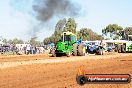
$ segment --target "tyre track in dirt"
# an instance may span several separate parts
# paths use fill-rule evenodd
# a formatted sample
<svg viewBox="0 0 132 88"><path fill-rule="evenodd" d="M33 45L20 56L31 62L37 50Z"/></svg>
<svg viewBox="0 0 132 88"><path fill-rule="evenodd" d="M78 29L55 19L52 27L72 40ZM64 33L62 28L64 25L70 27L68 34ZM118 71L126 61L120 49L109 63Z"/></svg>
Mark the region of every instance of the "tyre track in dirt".
<svg viewBox="0 0 132 88"><path fill-rule="evenodd" d="M34 60L35 59L31 60L26 59L28 60L23 59L23 61L21 58L21 61L17 61L17 58L16 61L12 61L0 62L0 69L4 69L5 68L18 66L22 65L26 65L39 64L54 63L64 63L68 62L81 61L85 60L89 59L87 60L92 59L96 59L94 60L99 59L104 59L113 58L117 58L121 56L121 55L121 54L118 55L112 56L112 55L98 56L92 56L88 55L84 56L80 57L82 56L74 57L69 57L68 59L65 57L60 57L52 59L45 59L47 58L42 59L42 57ZM122 56L126 56L126 54L123 55ZM28 55L27 57L29 57ZM50 56L49 58L51 58ZM24 57L25 59L25 56Z"/></svg>

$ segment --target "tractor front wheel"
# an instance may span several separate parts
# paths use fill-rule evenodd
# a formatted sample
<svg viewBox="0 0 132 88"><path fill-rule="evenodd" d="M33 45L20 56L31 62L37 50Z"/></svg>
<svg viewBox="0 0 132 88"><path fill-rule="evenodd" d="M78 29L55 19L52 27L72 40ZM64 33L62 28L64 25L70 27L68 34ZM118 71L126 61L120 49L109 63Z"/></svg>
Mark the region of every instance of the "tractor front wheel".
<svg viewBox="0 0 132 88"><path fill-rule="evenodd" d="M77 56L77 44L74 44L73 47L73 56Z"/></svg>
<svg viewBox="0 0 132 88"><path fill-rule="evenodd" d="M66 56L69 57L71 56L71 52L68 50L67 49Z"/></svg>
<svg viewBox="0 0 132 88"><path fill-rule="evenodd" d="M85 48L84 44L80 44L78 47L78 55L80 56L84 56L85 54L86 49Z"/></svg>

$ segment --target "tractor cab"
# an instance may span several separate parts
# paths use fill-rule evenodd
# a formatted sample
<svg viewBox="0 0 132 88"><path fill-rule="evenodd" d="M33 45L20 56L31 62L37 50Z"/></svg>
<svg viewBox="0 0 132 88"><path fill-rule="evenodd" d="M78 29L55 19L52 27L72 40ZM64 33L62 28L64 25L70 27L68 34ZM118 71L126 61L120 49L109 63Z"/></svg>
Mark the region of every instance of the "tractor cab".
<svg viewBox="0 0 132 88"><path fill-rule="evenodd" d="M62 42L70 43L69 42L72 44L76 43L77 39L76 35L71 32L63 32L61 39Z"/></svg>

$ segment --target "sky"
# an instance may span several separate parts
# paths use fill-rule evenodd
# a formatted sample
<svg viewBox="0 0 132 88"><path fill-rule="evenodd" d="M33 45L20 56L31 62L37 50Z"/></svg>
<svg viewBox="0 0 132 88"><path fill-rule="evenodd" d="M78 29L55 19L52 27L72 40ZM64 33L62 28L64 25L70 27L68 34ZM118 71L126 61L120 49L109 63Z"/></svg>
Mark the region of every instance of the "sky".
<svg viewBox="0 0 132 88"><path fill-rule="evenodd" d="M79 15L74 18L77 24L77 30L79 30L82 28L89 28L93 30L95 32L99 34L101 34L102 29L106 27L109 24L117 24L123 27L124 28L130 26L132 26L132 11L131 13L132 7L132 0L72 0L73 3L75 3L76 7L80 7L80 11ZM33 0L0 0L0 36L4 37L2 38L12 39L16 37L20 39L22 39L26 41L30 39L32 35L32 29L38 26L38 22L34 16L34 15L32 11ZM38 40L43 41L44 38L48 37L53 34L54 30L56 24L59 19L62 19L62 17L54 17L52 20L45 24L41 28L36 34L36 35L38 38Z"/></svg>

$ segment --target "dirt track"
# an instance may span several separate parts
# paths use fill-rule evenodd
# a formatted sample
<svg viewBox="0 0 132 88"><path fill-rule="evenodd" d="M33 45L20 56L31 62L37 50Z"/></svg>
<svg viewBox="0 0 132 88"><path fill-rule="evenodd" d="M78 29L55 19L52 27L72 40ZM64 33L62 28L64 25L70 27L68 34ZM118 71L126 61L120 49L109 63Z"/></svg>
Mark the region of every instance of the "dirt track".
<svg viewBox="0 0 132 88"><path fill-rule="evenodd" d="M92 74L98 73L97 74L101 73L108 74L113 73L117 74L117 73L121 74L125 74L126 73L132 75L132 54L119 54L115 53L115 54L106 55L102 56L95 56L75 57L71 57L69 58L65 57L51 58L45 55L27 56L21 56L5 57L0 58L0 64L6 63L10 67L0 68L0 88L81 88L79 87L86 88L128 88L132 88L132 83L128 84L87 84L83 86L78 86L80 85L76 84L75 77L77 72L77 68L81 66L83 66L87 72L87 73ZM11 66L12 64L16 64L14 63L19 63L19 64L15 66ZM1 67L4 65L0 65ZM48 60L49 58L49 62Z"/></svg>

